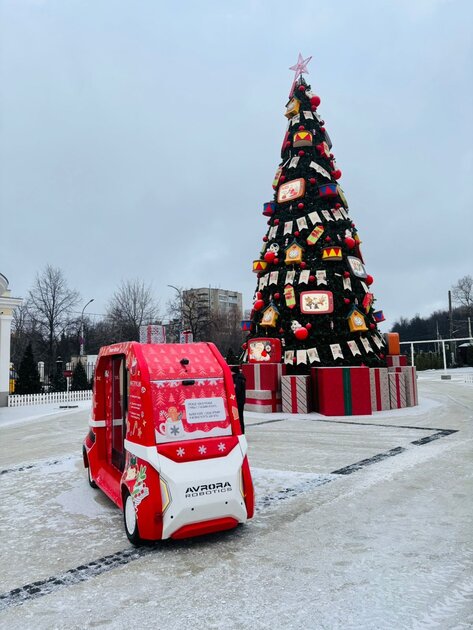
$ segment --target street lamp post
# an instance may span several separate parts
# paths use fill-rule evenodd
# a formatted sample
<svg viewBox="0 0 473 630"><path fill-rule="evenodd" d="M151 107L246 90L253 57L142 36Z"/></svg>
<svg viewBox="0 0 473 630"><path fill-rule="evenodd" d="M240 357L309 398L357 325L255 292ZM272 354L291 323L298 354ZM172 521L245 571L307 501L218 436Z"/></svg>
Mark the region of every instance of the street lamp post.
<svg viewBox="0 0 473 630"><path fill-rule="evenodd" d="M87 302L83 308L81 313L80 326L80 348L79 355L81 358L84 354L84 325L83 318L84 312L86 308L90 303L94 301L94 297Z"/></svg>
<svg viewBox="0 0 473 630"><path fill-rule="evenodd" d="M178 293L180 302L180 325L181 329L179 332L179 339L180 337L180 333L183 331L184 327L183 303L182 290L177 287L173 285L166 285L171 288L172 288Z"/></svg>

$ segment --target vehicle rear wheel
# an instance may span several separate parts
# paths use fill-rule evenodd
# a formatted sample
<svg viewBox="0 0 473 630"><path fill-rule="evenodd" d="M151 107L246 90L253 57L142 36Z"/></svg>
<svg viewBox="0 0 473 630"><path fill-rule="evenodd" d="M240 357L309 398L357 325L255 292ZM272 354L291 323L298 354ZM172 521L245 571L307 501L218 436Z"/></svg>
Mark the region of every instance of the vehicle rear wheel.
<svg viewBox="0 0 473 630"><path fill-rule="evenodd" d="M86 468L87 472L88 482L91 487L95 489L98 488L98 487L93 478L91 474L90 463L89 463L86 451L84 446L83 451L83 457L84 465Z"/></svg>
<svg viewBox="0 0 473 630"><path fill-rule="evenodd" d="M125 491L123 499L123 503L124 523L126 534L129 540L133 545L138 546L142 543L142 541L139 535L138 524L136 516L136 513L132 498L128 491Z"/></svg>

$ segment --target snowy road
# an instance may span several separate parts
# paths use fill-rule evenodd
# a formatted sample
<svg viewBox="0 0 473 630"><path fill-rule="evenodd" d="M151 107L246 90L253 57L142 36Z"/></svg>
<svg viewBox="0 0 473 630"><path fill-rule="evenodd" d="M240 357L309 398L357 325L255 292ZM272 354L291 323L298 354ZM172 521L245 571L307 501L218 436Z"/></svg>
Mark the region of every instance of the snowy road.
<svg viewBox="0 0 473 630"><path fill-rule="evenodd" d="M121 513L99 492L88 487L80 456L82 440L87 429L88 407L64 411L43 407L0 410L0 465L2 560L0 583L0 627L12 629L93 628L232 628L388 629L409 628L471 628L473 624L473 384L464 384L461 379L442 382L438 373L419 377L421 404L418 408L373 414L369 417L327 418L316 414L302 416L247 414L247 435L257 495L256 518L237 530L190 541L168 542L138 550L130 547L123 530Z"/></svg>

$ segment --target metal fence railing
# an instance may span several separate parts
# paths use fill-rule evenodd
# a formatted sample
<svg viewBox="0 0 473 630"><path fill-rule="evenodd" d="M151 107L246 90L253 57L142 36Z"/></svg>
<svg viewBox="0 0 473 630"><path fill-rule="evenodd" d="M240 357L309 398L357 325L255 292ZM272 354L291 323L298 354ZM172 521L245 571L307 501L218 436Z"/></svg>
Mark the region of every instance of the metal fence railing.
<svg viewBox="0 0 473 630"><path fill-rule="evenodd" d="M37 394L9 395L8 398L8 407L15 407L33 405L52 403L61 403L92 400L92 390L84 390L82 391L56 392Z"/></svg>

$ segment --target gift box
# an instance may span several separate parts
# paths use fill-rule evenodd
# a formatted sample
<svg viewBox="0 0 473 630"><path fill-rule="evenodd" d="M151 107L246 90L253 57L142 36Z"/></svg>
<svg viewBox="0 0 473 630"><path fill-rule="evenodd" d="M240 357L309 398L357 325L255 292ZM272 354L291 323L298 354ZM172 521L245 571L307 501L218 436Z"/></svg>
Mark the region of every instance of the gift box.
<svg viewBox="0 0 473 630"><path fill-rule="evenodd" d="M145 325L140 327L139 331L140 339L140 343L150 344L151 343L166 343L166 330L165 326L161 325Z"/></svg>
<svg viewBox="0 0 473 630"><path fill-rule="evenodd" d="M384 335L387 348L387 355L400 355L400 346L399 333L385 333Z"/></svg>
<svg viewBox="0 0 473 630"><path fill-rule="evenodd" d="M319 413L330 416L341 415L371 415L372 411L371 401L369 368L365 367L315 367L317 384L318 408Z"/></svg>
<svg viewBox="0 0 473 630"><path fill-rule="evenodd" d="M318 396L318 385L317 372L319 368L314 368L314 367L310 369L311 382L312 402L312 411L319 411Z"/></svg>
<svg viewBox="0 0 473 630"><path fill-rule="evenodd" d="M246 394L246 400L244 410L247 411L266 413L276 412L281 411L281 397L279 392L269 390L247 389Z"/></svg>
<svg viewBox="0 0 473 630"><path fill-rule="evenodd" d="M370 376L370 390L372 410L377 411L390 410L390 396L389 389L388 368L369 368Z"/></svg>
<svg viewBox="0 0 473 630"><path fill-rule="evenodd" d="M282 411L286 413L309 413L311 410L311 377L308 375L281 375L281 382Z"/></svg>
<svg viewBox="0 0 473 630"><path fill-rule="evenodd" d="M393 409L405 408L407 406L406 389L406 382L405 375L401 372L388 372L390 400L390 408Z"/></svg>
<svg viewBox="0 0 473 630"><path fill-rule="evenodd" d="M244 375L246 379L246 387L250 390L267 390L275 392L280 392L281 386L281 376L286 373L286 365L279 363L248 363L241 366Z"/></svg>
<svg viewBox="0 0 473 630"><path fill-rule="evenodd" d="M418 405L417 377L416 368L412 366L403 366L401 367L393 367L389 368L389 372L394 373L399 373L404 375L405 382L406 386L406 406L410 407Z"/></svg>
<svg viewBox="0 0 473 630"><path fill-rule="evenodd" d="M386 357L387 366L392 367L407 366L408 364L407 356L405 355L392 355L388 354Z"/></svg>

